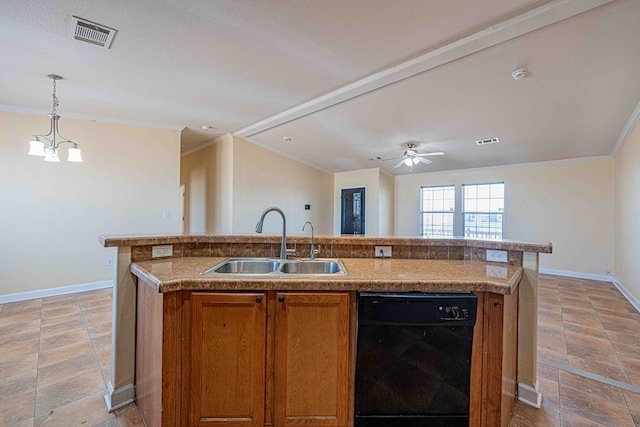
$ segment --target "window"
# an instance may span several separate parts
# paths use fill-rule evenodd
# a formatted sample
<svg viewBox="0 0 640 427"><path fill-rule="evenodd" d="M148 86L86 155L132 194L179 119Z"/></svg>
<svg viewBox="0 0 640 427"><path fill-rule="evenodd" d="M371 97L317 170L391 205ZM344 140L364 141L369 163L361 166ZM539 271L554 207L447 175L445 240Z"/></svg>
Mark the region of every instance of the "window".
<svg viewBox="0 0 640 427"><path fill-rule="evenodd" d="M455 185L445 186L421 187L421 235L426 236L453 236L454 226L455 198Z"/></svg>
<svg viewBox="0 0 640 427"><path fill-rule="evenodd" d="M463 225L464 237L484 239L503 239L504 190L504 182L496 183L463 185Z"/></svg>

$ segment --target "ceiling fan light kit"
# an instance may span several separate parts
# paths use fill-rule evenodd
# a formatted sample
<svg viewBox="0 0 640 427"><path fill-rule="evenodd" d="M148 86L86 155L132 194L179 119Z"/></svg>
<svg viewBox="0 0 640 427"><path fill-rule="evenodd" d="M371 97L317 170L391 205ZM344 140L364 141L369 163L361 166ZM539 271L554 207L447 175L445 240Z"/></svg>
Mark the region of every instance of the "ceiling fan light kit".
<svg viewBox="0 0 640 427"><path fill-rule="evenodd" d="M414 166L418 165L418 163L431 164L432 161L424 157L433 156L444 155L444 152L438 152L426 153L420 154L416 149L416 143L407 143L407 149L404 151L403 156L389 159L385 159L387 160L402 159L393 168L397 168L403 165L410 167L412 171Z"/></svg>

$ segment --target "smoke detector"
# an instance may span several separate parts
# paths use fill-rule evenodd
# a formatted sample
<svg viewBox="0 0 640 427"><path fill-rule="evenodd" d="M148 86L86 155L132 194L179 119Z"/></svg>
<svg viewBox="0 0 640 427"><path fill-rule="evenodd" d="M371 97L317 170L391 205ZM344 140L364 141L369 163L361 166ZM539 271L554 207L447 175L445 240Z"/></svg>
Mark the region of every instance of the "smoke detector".
<svg viewBox="0 0 640 427"><path fill-rule="evenodd" d="M512 76L515 80L519 80L523 78L527 75L528 70L523 68L522 68L514 71L513 70Z"/></svg>
<svg viewBox="0 0 640 427"><path fill-rule="evenodd" d="M69 36L74 39L96 45L104 48L109 49L116 32L116 30L97 23L74 16L72 16L70 21Z"/></svg>

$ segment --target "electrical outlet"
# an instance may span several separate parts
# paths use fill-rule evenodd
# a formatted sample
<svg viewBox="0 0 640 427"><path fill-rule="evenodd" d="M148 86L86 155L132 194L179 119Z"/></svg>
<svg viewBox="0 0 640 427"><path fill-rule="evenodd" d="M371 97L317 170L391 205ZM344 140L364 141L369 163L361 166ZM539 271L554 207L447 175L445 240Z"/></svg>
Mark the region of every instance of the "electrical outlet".
<svg viewBox="0 0 640 427"><path fill-rule="evenodd" d="M165 257L173 256L172 255L172 245L162 245L160 246L152 246L152 258Z"/></svg>
<svg viewBox="0 0 640 427"><path fill-rule="evenodd" d="M507 251L501 250L491 250L487 249L486 252L486 260L489 262L501 262L506 263L508 260L508 256Z"/></svg>
<svg viewBox="0 0 640 427"><path fill-rule="evenodd" d="M391 258L392 256L392 246L375 246L375 257L384 258Z"/></svg>
<svg viewBox="0 0 640 427"><path fill-rule="evenodd" d="M169 219L170 215L170 212L168 211L163 211L162 216L163 219Z"/></svg>
<svg viewBox="0 0 640 427"><path fill-rule="evenodd" d="M108 256L105 260L106 265L110 266L113 265L113 258L109 257Z"/></svg>

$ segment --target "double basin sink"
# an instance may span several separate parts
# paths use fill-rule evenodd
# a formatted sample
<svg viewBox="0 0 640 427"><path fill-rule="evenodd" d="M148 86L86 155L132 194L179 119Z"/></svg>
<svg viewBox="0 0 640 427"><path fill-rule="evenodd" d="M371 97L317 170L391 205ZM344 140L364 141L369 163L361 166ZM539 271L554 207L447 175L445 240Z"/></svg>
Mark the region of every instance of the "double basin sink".
<svg viewBox="0 0 640 427"><path fill-rule="evenodd" d="M202 272L202 274L211 275L223 274L246 275L343 275L348 274L341 260L337 259L307 260L286 260L267 258L230 258Z"/></svg>

